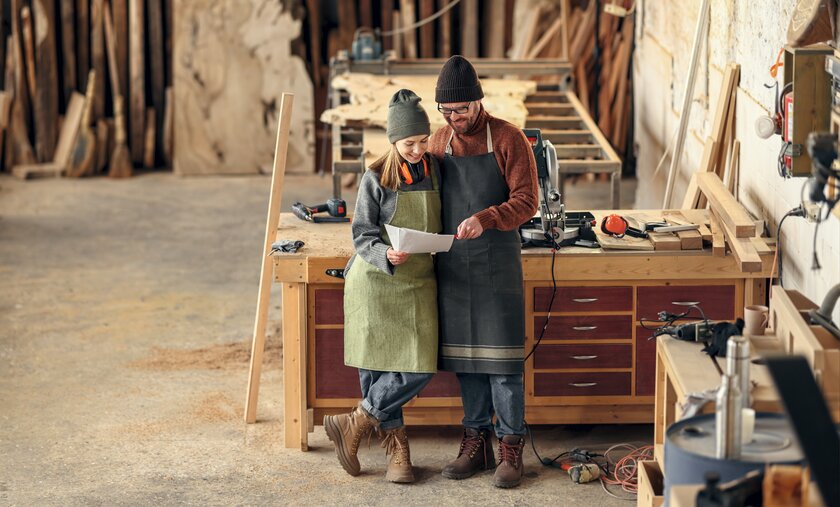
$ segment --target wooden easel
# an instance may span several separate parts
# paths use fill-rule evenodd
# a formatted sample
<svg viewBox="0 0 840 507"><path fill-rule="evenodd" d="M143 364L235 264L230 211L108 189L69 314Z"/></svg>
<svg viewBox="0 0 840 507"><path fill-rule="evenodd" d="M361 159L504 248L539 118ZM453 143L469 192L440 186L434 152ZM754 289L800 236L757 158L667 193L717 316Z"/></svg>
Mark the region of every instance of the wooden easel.
<svg viewBox="0 0 840 507"><path fill-rule="evenodd" d="M294 93L283 93L281 99L270 196L267 219L259 288L251 355L249 378L244 419L246 423L254 423L256 419L257 404L262 361L265 344L265 335L269 306L273 262L269 256L272 244L275 240L278 226L286 162Z"/></svg>

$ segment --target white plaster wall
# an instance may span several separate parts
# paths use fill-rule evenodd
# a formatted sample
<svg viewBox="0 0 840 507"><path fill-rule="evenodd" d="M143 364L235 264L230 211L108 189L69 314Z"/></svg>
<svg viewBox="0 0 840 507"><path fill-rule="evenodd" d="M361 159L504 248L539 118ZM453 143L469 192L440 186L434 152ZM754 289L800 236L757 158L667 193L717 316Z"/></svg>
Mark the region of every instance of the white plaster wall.
<svg viewBox="0 0 840 507"><path fill-rule="evenodd" d="M741 143L738 198L755 215L765 219L772 236L784 212L798 205L804 178L782 179L776 172L776 158L782 142L777 135L767 141L758 138L753 130L756 117L773 111L774 91L763 88L765 83L773 83L768 71L784 43L788 24L796 0L712 0L709 33L699 66L686 143L671 205L681 204L689 175L699 167L703 139L710 135L724 69L730 61L741 65L741 78L737 99L736 134ZM695 28L701 0L639 0L637 43L634 66L636 84L636 140L639 154L636 206L643 209L661 208L670 159L665 160L659 172L655 173L666 144L672 140L679 120ZM781 237L784 254L784 279L786 287L799 290L819 304L829 288L840 281L840 220L833 217L821 225L816 249L822 266L820 271L811 271L814 224L792 217L785 221ZM840 323L840 309L833 316Z"/></svg>

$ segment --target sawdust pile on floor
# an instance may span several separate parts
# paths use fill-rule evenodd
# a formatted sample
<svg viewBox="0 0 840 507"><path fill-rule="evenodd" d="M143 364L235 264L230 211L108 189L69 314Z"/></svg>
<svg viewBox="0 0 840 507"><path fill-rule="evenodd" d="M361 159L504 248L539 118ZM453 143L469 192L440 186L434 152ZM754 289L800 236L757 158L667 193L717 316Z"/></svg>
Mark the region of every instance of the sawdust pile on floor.
<svg viewBox="0 0 840 507"><path fill-rule="evenodd" d="M134 368L149 370L170 371L197 369L223 370L232 369L240 369L245 365L249 365L251 349L251 338L245 340L216 345L197 349L178 349L155 347L151 348L151 357L139 360L129 364ZM282 363L282 342L278 335L267 337L263 359L263 364L276 365Z"/></svg>
<svg viewBox="0 0 840 507"><path fill-rule="evenodd" d="M139 437L148 438L170 438L179 431L191 431L197 426L204 423L241 421L244 408L242 403L233 399L225 393L216 392L207 394L199 401L192 404L189 410L176 412L173 416L167 418L121 425L115 430L114 434L122 436L129 434Z"/></svg>

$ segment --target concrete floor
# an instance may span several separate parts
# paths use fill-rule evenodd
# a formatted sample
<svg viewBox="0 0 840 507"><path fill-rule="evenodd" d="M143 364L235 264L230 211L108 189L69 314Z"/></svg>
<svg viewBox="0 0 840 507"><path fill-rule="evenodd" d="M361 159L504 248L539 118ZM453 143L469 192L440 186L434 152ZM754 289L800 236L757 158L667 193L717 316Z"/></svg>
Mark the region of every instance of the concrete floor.
<svg viewBox="0 0 840 507"><path fill-rule="evenodd" d="M264 368L257 425L244 425L242 416L269 181L267 177L212 177L187 179L155 173L117 182L106 178L23 182L0 176L0 457L0 505L268 504L422 504L493 505L497 504L628 505L606 495L598 484L573 485L562 472L538 466L532 451L526 451L527 478L520 489L505 491L492 488L490 474L459 482L442 479L438 470L457 453L458 428L410 429L412 453L420 481L409 487L384 482L385 457L376 444L362 451L363 475L355 479L342 472L321 426L311 436L312 452L304 453L282 448L282 396L278 294L273 295L268 361ZM620 441L650 442L651 425L539 427L535 431L538 447L547 455L580 446L600 450ZM283 207L296 199L314 203L330 193L328 179L289 175ZM605 184L574 186L572 205L604 208ZM632 181L623 191L633 201Z"/></svg>

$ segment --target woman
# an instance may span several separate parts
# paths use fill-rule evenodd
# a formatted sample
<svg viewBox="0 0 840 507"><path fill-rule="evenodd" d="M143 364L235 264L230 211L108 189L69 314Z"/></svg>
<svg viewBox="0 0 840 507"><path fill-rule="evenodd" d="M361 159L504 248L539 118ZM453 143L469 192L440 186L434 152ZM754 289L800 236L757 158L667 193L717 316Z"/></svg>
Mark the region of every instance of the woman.
<svg viewBox="0 0 840 507"><path fill-rule="evenodd" d="M387 134L392 147L388 153L372 164L361 180L352 227L353 239L356 252L345 269L344 326L345 365L359 368L362 399L352 413L325 417L324 425L342 466L351 475L358 475L361 468L356 454L361 440L376 428L385 432L383 446L390 457L385 478L392 482L409 483L414 481L401 407L422 390L436 372L438 341L437 287L431 254L409 254L392 249L384 224L434 233L441 231L439 183L439 170L435 159L426 153L430 129L429 119L416 94L408 90L400 90L390 99Z"/></svg>

